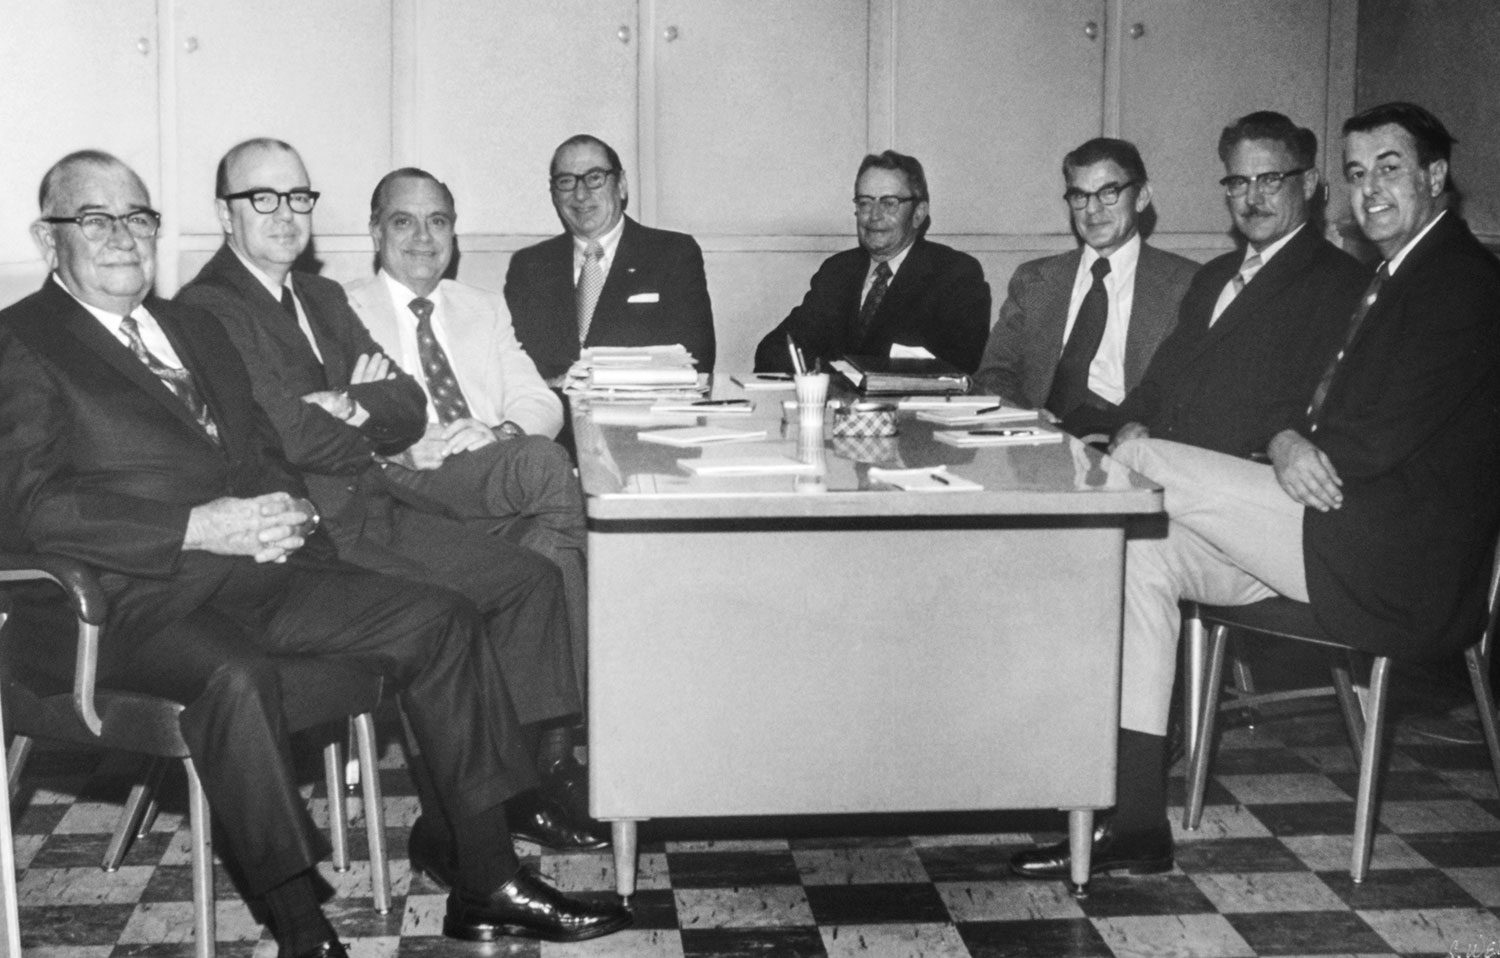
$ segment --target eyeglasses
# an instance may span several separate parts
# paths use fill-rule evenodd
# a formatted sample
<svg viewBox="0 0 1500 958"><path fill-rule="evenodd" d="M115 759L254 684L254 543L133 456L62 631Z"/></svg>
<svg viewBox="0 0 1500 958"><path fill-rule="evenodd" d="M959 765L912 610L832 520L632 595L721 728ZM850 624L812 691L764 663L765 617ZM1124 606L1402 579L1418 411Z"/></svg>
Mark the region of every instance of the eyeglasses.
<svg viewBox="0 0 1500 958"><path fill-rule="evenodd" d="M1253 183L1263 195L1275 195L1279 193L1286 179L1308 172L1308 167L1279 172L1266 172L1250 177L1236 175L1226 176L1219 181L1227 196L1236 197L1245 195Z"/></svg>
<svg viewBox="0 0 1500 958"><path fill-rule="evenodd" d="M1073 210L1084 210L1088 205L1090 200L1096 198L1104 206L1113 206L1117 204L1123 191L1137 185L1137 181L1132 180L1124 183L1110 183L1093 192L1089 192L1073 188L1066 190L1064 194L1064 198Z"/></svg>
<svg viewBox="0 0 1500 958"><path fill-rule="evenodd" d="M573 174L567 173L554 175L550 181L552 190L561 193L570 193L574 191L580 182L590 191L595 191L604 186L610 176L618 172L612 169L593 168L581 174Z"/></svg>
<svg viewBox="0 0 1500 958"><path fill-rule="evenodd" d="M866 195L856 195L853 200L856 211L859 215L868 215L878 206L886 215L893 215L897 213L903 204L921 201L916 196L900 197L892 195L885 195L878 198Z"/></svg>
<svg viewBox="0 0 1500 958"><path fill-rule="evenodd" d="M111 237L116 223L123 223L129 234L138 239L147 239L156 236L160 226L161 214L151 209L141 209L119 216L98 212L92 212L73 217L43 217L40 221L51 224L76 224L86 239L95 243Z"/></svg>
<svg viewBox="0 0 1500 958"><path fill-rule="evenodd" d="M221 196L224 201L247 199L255 211L262 214L273 214L280 208L281 202L285 200L290 210L297 214L311 213L321 194L318 190L298 189L284 192L267 189L252 189Z"/></svg>

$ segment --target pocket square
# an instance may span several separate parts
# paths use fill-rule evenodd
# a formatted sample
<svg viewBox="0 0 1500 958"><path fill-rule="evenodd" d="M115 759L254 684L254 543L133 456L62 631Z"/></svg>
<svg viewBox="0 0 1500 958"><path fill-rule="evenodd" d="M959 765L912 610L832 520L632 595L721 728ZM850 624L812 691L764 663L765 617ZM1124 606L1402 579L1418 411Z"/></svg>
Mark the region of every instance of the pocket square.
<svg viewBox="0 0 1500 958"><path fill-rule="evenodd" d="M645 292L632 295L627 299L627 303L658 303L661 295L657 292Z"/></svg>

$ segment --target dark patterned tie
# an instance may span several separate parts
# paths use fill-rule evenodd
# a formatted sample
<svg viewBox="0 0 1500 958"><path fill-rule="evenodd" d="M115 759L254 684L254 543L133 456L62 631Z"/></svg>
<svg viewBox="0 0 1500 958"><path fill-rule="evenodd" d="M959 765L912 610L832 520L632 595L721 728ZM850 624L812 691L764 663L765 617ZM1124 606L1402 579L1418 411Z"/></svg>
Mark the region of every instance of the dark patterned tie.
<svg viewBox="0 0 1500 958"><path fill-rule="evenodd" d="M418 318L417 339L420 361L430 397L441 424L447 425L458 419L470 417L470 411L445 352L435 336L430 321L435 306L429 299L419 296L410 302L409 307Z"/></svg>
<svg viewBox="0 0 1500 958"><path fill-rule="evenodd" d="M183 404L207 435L217 443L219 439L219 432L206 404L197 389L190 372L185 369L167 366L147 348L140 334L138 323L133 317L126 315L121 317L121 329L133 354L150 369Z"/></svg>
<svg viewBox="0 0 1500 958"><path fill-rule="evenodd" d="M1315 432L1318 427L1318 420L1334 378L1347 350L1355 339L1364 321L1377 299L1383 285L1389 275L1386 263L1381 263L1348 324L1344 340L1339 350L1326 367L1317 385L1307 411L1311 431Z"/></svg>
<svg viewBox="0 0 1500 958"><path fill-rule="evenodd" d="M1104 280L1111 268L1107 258L1100 258L1091 266L1093 280L1081 303L1071 331L1062 353L1045 407L1059 417L1065 417L1087 401L1090 396L1089 370L1104 335L1108 313L1108 298Z"/></svg>
<svg viewBox="0 0 1500 958"><path fill-rule="evenodd" d="M580 345L586 342L592 320L605 280L602 268L602 246L596 242L590 242L585 251L585 256L576 291L577 324Z"/></svg>
<svg viewBox="0 0 1500 958"><path fill-rule="evenodd" d="M281 296L280 300L282 307L292 320L300 326L300 322L293 294L290 286L284 285L281 288Z"/></svg>
<svg viewBox="0 0 1500 958"><path fill-rule="evenodd" d="M876 267L874 280L859 311L855 340L855 348L862 344L872 325L876 314L887 291L892 272L888 262L879 262Z"/></svg>

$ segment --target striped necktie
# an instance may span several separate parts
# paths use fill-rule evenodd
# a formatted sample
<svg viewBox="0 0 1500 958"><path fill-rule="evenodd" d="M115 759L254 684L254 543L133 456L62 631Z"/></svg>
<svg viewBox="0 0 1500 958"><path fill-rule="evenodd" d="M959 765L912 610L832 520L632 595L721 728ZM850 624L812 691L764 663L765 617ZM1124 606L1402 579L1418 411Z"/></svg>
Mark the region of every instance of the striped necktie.
<svg viewBox="0 0 1500 958"><path fill-rule="evenodd" d="M1316 432L1321 411L1326 401L1332 382L1347 351L1352 344L1370 311L1377 300L1384 283L1389 277L1387 264L1382 262L1349 322L1343 342L1339 350L1326 367L1319 381L1307 410L1307 416L1310 423L1310 431Z"/></svg>
<svg viewBox="0 0 1500 958"><path fill-rule="evenodd" d="M871 329L876 314L887 292L892 272L888 262L882 261L876 267L873 282L858 315L858 326L856 330L854 348L858 349Z"/></svg>
<svg viewBox="0 0 1500 958"><path fill-rule="evenodd" d="M130 349L137 359L144 363L183 404L207 435L217 443L219 439L219 431L188 370L166 365L147 348L140 334L138 322L131 315L123 315L121 319L120 330L127 340Z"/></svg>

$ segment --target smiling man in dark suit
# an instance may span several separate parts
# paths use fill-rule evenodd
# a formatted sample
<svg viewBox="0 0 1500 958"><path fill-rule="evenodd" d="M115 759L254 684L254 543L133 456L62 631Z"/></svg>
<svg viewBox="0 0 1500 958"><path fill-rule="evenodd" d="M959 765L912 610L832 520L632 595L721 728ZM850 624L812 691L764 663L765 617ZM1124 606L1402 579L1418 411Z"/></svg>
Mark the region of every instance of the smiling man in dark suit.
<svg viewBox="0 0 1500 958"><path fill-rule="evenodd" d="M519 864L510 844L502 801L536 783L507 688L477 638L479 623L472 605L450 592L368 573L339 562L263 411L255 404L244 367L214 316L153 297L158 217L137 174L110 155L88 150L65 157L44 177L34 236L52 272L41 290L0 315L0 549L56 552L96 566L109 604L101 644L99 684L173 698L186 706L179 719L229 858L237 862L249 894L264 900L282 958L342 958L346 951L322 913L312 875L321 844L292 770L274 656L320 656L383 677L399 692L431 782L429 798L459 838L445 932L471 940L513 933L569 941L606 934L629 923L628 913L568 899ZM71 642L67 649L22 648L44 672L71 668ZM555 588L538 590L531 602L556 605Z"/></svg>
<svg viewBox="0 0 1500 958"><path fill-rule="evenodd" d="M1344 169L1355 219L1384 259L1329 347L1297 419L1269 440L1269 465L1158 438L1135 438L1119 445L1115 457L1163 486L1169 522L1165 538L1131 538L1127 545L1121 696L1122 763L1126 730L1137 739L1128 760L1142 768L1118 790L1115 818L1096 829L1092 871L1164 872L1173 864L1164 779L1165 733L1183 599L1226 605L1246 604L1277 595L1308 603L1320 629L1337 642L1375 654L1407 658L1445 657L1477 638L1484 621L1487 580L1500 516L1500 295L1500 265L1450 207L1449 160L1453 140L1438 118L1413 103L1390 103L1368 109L1344 123ZM1012 861L1013 869L1028 877L1065 878L1070 864L1065 845L1022 851Z"/></svg>
<svg viewBox="0 0 1500 958"><path fill-rule="evenodd" d="M1154 200L1143 160L1131 142L1096 137L1067 154L1062 166L1072 226L1083 245L1077 250L1024 263L1015 271L975 379L975 390L997 393L1006 403L1049 411L1074 433L1110 432L1120 424L1115 406L1138 384L1159 345L1176 324L1178 307L1198 264L1144 243L1140 222Z"/></svg>
<svg viewBox="0 0 1500 958"><path fill-rule="evenodd" d="M989 323L990 291L979 263L972 256L924 239L930 224L930 197L924 170L915 158L891 150L865 156L856 175L854 206L859 247L832 255L819 267L801 304L760 341L754 357L756 372L792 372L786 336L791 335L807 359L827 364L846 355L903 356L929 354L971 374L977 367Z"/></svg>
<svg viewBox="0 0 1500 958"><path fill-rule="evenodd" d="M1338 337L1369 277L1358 262L1323 238L1310 218L1322 184L1316 166L1317 136L1280 113L1263 111L1246 115L1222 131L1218 151L1225 168L1226 204L1245 247L1212 260L1199 271L1183 300L1177 326L1157 352L1140 384L1132 390L1119 410L1124 422L1113 442L1153 436L1240 456L1262 456L1272 436L1294 423L1314 385L1329 344Z"/></svg>
<svg viewBox="0 0 1500 958"><path fill-rule="evenodd" d="M617 153L599 138L581 133L563 142L553 154L548 178L552 202L565 229L563 234L515 253L508 268L504 292L518 339L544 378L556 386L583 347L681 344L692 354L700 371L712 372L716 357L715 333L701 250L691 235L645 227L626 215L628 184Z"/></svg>

